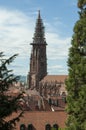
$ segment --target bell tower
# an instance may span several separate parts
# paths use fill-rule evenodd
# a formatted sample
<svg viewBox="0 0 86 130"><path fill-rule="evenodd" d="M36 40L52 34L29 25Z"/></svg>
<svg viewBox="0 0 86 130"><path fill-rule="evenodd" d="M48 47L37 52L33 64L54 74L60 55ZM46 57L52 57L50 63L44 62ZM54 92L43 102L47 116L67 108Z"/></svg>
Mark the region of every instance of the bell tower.
<svg viewBox="0 0 86 130"><path fill-rule="evenodd" d="M38 91L39 86L39 82L47 75L47 60L46 51L46 47L47 43L46 42L44 28L42 20L40 14L40 10L38 13L38 18L37 18L35 30L33 38L33 42L31 43L32 47L30 61L30 70L28 75L28 79L26 80L28 80L28 84L29 88L33 88L35 87Z"/></svg>

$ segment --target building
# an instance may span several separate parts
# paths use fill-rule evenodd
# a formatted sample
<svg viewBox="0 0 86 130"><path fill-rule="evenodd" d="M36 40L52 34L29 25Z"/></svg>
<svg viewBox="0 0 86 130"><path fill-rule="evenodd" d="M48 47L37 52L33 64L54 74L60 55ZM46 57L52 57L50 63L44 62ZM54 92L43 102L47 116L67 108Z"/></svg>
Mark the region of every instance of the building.
<svg viewBox="0 0 86 130"><path fill-rule="evenodd" d="M23 116L16 125L16 130L59 130L58 128L63 128L61 129L60 130L64 130L65 126L66 128L65 123L65 121L67 117L66 113L63 112L65 111L60 111L62 110L55 112L49 112L51 111L46 112L42 111L43 112L36 111L32 112L28 112L26 111ZM16 115L14 112L12 115L7 118L7 120L9 120L16 117ZM59 127L56 129L51 129L55 124L56 125ZM31 129L27 127L31 125L32 127ZM45 127L50 126L50 128L47 128ZM23 128L20 127L23 126ZM17 115L19 114L18 112Z"/></svg>
<svg viewBox="0 0 86 130"><path fill-rule="evenodd" d="M39 87L38 89L39 86L39 82L47 75L47 62L46 49L46 45L47 45L44 34L44 28L42 20L40 14L40 10L38 16L36 23L35 31L33 39L33 43L31 43L32 47L31 55L30 60L30 71L28 75L28 84L29 88L33 88L35 87L38 91Z"/></svg>
<svg viewBox="0 0 86 130"><path fill-rule="evenodd" d="M28 87L29 89L27 90L29 94L29 90L34 91L34 94L36 91L39 92L40 102L42 98L44 100L45 100L49 103L51 104L49 105L54 105L58 107L62 107L66 108L65 107L64 101L66 104L66 98L67 92L65 88L66 88L65 85L65 80L67 79L67 75L47 75L47 62L46 47L47 45L45 37L44 27L40 14L40 10L38 13L38 17L36 23L35 32L33 38L33 42L31 43L32 47L30 61L30 72L29 70L27 81L28 79ZM36 95L33 96L36 98ZM39 100L38 103L39 105ZM45 108L44 110L46 110ZM54 109L54 106L53 107Z"/></svg>
<svg viewBox="0 0 86 130"><path fill-rule="evenodd" d="M42 90L45 89L48 91L53 87L53 89L57 92L58 92L58 88L60 89L58 94L62 95L60 94L64 93L67 94L67 92L66 92L64 83L67 77L67 75L47 75L47 60L46 49L46 45L47 45L45 37L44 27L40 14L40 10L38 13L38 17L36 22L35 33L34 32L33 42L31 43L32 47L31 55L30 60L30 71L29 71L27 80L28 82L28 88L30 89L34 89L34 88L41 93ZM56 86L60 86L61 87L56 87ZM44 95L43 93L42 91L42 95Z"/></svg>

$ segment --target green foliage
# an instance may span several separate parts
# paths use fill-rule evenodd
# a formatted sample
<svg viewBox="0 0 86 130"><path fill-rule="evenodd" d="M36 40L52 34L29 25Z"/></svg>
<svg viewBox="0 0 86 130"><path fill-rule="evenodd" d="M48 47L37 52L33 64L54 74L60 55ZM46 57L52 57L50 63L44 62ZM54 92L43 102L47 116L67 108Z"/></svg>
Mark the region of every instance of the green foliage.
<svg viewBox="0 0 86 130"><path fill-rule="evenodd" d="M20 77L16 77L12 74L12 70L9 70L8 68L8 64L9 66L12 61L13 63L13 61L17 55L13 55L13 56L7 59L3 58L5 57L1 51L0 56L0 130L13 130L15 125L16 121L19 121L19 119L22 115L22 110L20 105L19 104L19 100L22 96L22 94L17 95L19 96L14 97L11 95L6 94L6 93L12 84L14 82L18 80L19 78ZM6 117L10 116L13 112L18 112L16 111L21 110L19 115L16 117L12 119L7 121L6 118Z"/></svg>
<svg viewBox="0 0 86 130"><path fill-rule="evenodd" d="M51 130L56 130L56 128L52 127Z"/></svg>
<svg viewBox="0 0 86 130"><path fill-rule="evenodd" d="M79 11L80 18L76 23L74 27L74 33L72 38L71 45L72 45L69 51L68 65L69 69L69 74L68 78L66 82L66 87L68 92L67 101L68 106L67 107L68 118L66 124L69 129L70 130L86 130L86 7L86 0L78 0L78 6L80 9L80 13Z"/></svg>
<svg viewBox="0 0 86 130"><path fill-rule="evenodd" d="M58 128L58 130L70 130L67 128Z"/></svg>
<svg viewBox="0 0 86 130"><path fill-rule="evenodd" d="M82 9L85 5L86 7L86 0L78 0L78 7Z"/></svg>

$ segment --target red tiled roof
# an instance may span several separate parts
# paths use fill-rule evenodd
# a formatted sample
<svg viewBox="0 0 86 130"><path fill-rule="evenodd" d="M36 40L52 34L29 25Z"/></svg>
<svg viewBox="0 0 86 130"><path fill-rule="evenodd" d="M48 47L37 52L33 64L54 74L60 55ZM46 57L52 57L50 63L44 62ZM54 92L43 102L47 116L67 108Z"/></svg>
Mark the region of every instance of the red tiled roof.
<svg viewBox="0 0 86 130"><path fill-rule="evenodd" d="M63 82L67 79L68 75L49 75L45 76L42 80L42 81L47 82L55 81L59 82Z"/></svg>
<svg viewBox="0 0 86 130"><path fill-rule="evenodd" d="M59 124L57 125L61 128L64 128L65 127L65 123L67 116L67 115L62 109L61 111L53 112L47 111L49 112L42 112L44 111L38 112L32 112L26 111L23 116L24 117L20 118L20 120L16 125L16 130L20 130L20 126L21 124L25 124L26 128L28 125L28 124L32 124L34 126L35 130L45 130L45 126L47 123L51 125L52 127L54 123L55 124ZM19 113L16 113L12 114L12 116L8 117L7 120L11 119L17 115Z"/></svg>

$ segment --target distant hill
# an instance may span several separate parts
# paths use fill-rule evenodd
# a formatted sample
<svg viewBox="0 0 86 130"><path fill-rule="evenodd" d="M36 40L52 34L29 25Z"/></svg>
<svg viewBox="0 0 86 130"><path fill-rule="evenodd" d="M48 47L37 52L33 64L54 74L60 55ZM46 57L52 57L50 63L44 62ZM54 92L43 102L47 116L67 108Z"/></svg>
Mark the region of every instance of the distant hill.
<svg viewBox="0 0 86 130"><path fill-rule="evenodd" d="M20 75L20 80L21 82L25 82L26 84L26 76L24 76Z"/></svg>

